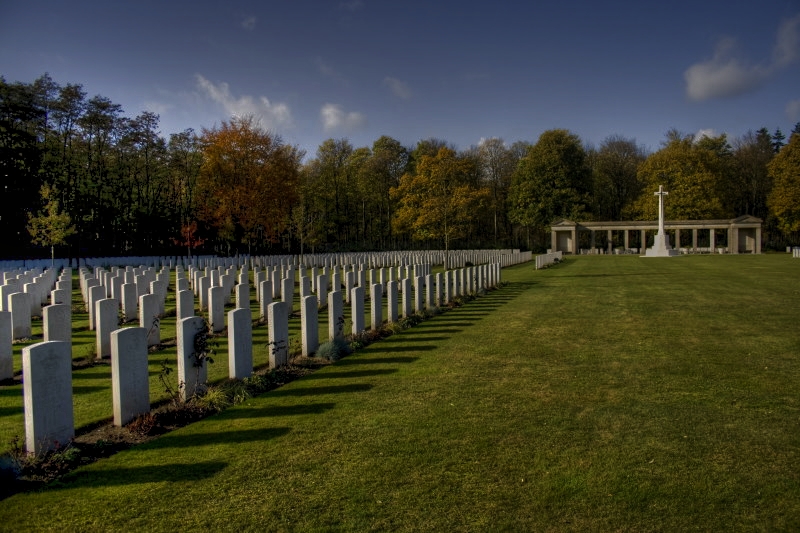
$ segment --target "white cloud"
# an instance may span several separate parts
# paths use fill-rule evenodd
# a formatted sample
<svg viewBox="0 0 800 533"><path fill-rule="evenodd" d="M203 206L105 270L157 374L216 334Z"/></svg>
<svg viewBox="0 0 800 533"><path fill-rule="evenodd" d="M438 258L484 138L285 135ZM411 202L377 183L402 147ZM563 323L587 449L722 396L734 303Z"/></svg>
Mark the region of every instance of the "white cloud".
<svg viewBox="0 0 800 533"><path fill-rule="evenodd" d="M395 78L386 76L384 79L383 83L388 86L392 93L397 97L401 99L406 100L410 99L412 95L410 88L407 83Z"/></svg>
<svg viewBox="0 0 800 533"><path fill-rule="evenodd" d="M735 41L731 39L724 39L719 42L712 59L692 65L684 73L687 94L690 99L697 101L736 96L753 91L768 81L774 73L796 61L800 55L800 14L782 23L777 32L772 61L760 64L749 64L734 56Z"/></svg>
<svg viewBox="0 0 800 533"><path fill-rule="evenodd" d="M687 69L684 75L687 85L687 95L693 100L700 101L715 98L735 96L751 91L760 85L768 77L768 72L759 66L752 66L743 64L734 57L730 57L730 53L734 46L734 41L727 39L719 43L713 58L706 62L696 64Z"/></svg>
<svg viewBox="0 0 800 533"><path fill-rule="evenodd" d="M347 113L337 104L325 103L320 110L320 117L325 131L342 130L351 131L359 128L366 124L366 118L362 113L356 112L351 112Z"/></svg>
<svg viewBox="0 0 800 533"><path fill-rule="evenodd" d="M701 129L695 133L694 138L694 142L700 141L703 137L714 138L720 135L713 129Z"/></svg>
<svg viewBox="0 0 800 533"><path fill-rule="evenodd" d="M241 25L245 30L252 31L255 27L257 19L253 16L252 16L245 18L241 23Z"/></svg>
<svg viewBox="0 0 800 533"><path fill-rule="evenodd" d="M240 117L251 116L260 121L266 129L291 126L292 120L290 109L286 104L280 103L273 104L266 96L255 98L247 94L236 98L231 94L228 84L224 82L215 84L199 74L196 75L197 85L206 96L223 107L227 114Z"/></svg>
<svg viewBox="0 0 800 533"><path fill-rule="evenodd" d="M793 100L788 103L786 107L786 112L790 120L795 121L800 120L800 99L796 100Z"/></svg>
<svg viewBox="0 0 800 533"><path fill-rule="evenodd" d="M157 115L162 115L174 108L174 105L166 103L153 101L147 101L143 103L144 110L159 114Z"/></svg>
<svg viewBox="0 0 800 533"><path fill-rule="evenodd" d="M777 40L773 55L773 61L777 67L784 67L794 62L800 55L800 14L783 22L778 31Z"/></svg>

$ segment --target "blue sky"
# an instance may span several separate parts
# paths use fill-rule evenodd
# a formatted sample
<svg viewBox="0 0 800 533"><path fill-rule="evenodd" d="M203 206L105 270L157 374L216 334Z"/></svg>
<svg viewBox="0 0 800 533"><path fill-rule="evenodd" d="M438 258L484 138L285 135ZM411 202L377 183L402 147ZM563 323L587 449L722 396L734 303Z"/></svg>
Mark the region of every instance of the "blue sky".
<svg viewBox="0 0 800 533"><path fill-rule="evenodd" d="M800 0L725 1L491 2L352 0L310 1L107 1L5 0L0 4L0 74L8 81L31 82L46 71L58 84L81 83L89 96L102 95L121 105L129 118L147 109L159 114L162 135L217 125L231 116L253 114L263 126L313 155L325 138L347 138L356 146L370 146L380 135L389 135L412 147L419 139L438 137L463 150L489 137L533 142L548 128L567 128L595 147L609 135L620 134L656 151L670 127L685 133L709 132L736 137L763 126L788 133L800 118Z"/></svg>

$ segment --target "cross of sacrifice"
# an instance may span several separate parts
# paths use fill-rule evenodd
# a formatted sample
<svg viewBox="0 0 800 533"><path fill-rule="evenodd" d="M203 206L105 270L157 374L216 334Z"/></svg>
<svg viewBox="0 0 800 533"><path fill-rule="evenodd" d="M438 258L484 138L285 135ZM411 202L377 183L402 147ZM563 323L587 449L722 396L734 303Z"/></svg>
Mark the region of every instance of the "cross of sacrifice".
<svg viewBox="0 0 800 533"><path fill-rule="evenodd" d="M659 187L659 191L653 194L659 197L659 207L658 234L664 234L664 196L668 195L669 193L663 190L663 186L661 184Z"/></svg>

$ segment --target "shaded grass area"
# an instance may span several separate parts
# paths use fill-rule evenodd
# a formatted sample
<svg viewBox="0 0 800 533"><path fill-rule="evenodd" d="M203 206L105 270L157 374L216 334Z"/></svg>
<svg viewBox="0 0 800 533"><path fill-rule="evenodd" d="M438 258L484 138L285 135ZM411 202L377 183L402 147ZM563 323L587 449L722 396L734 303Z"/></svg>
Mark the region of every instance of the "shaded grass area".
<svg viewBox="0 0 800 533"><path fill-rule="evenodd" d="M77 471L38 493L20 494L0 502L0 520L9 529L244 530L583 530L797 530L800 526L800 361L800 262L778 256L684 257L666 260L613 256L569 258L560 266L536 273L529 264L504 270L505 288L388 338L313 374L203 421Z"/></svg>

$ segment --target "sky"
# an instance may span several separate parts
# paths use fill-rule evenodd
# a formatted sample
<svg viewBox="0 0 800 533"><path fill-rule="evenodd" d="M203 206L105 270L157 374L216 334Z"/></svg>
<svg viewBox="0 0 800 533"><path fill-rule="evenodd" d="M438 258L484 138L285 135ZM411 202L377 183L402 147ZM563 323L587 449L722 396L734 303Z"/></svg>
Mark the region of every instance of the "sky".
<svg viewBox="0 0 800 533"><path fill-rule="evenodd" d="M465 150L491 137L535 143L542 131L560 127L577 134L586 145L598 147L611 134L633 139L648 150L657 151L670 128L686 134L727 134L731 140L763 127L788 133L800 119L800 0L722 1L496 1L281 0L244 1L124 0L1 0L0 5L0 74L8 82L32 82L46 72L59 84L80 83L89 97L99 94L122 106L125 115L131 118L146 110L159 114L161 135L215 127L235 116L253 115L262 127L313 156L326 138L347 138L355 147L368 146L385 134L412 148L421 139L437 138Z"/></svg>

